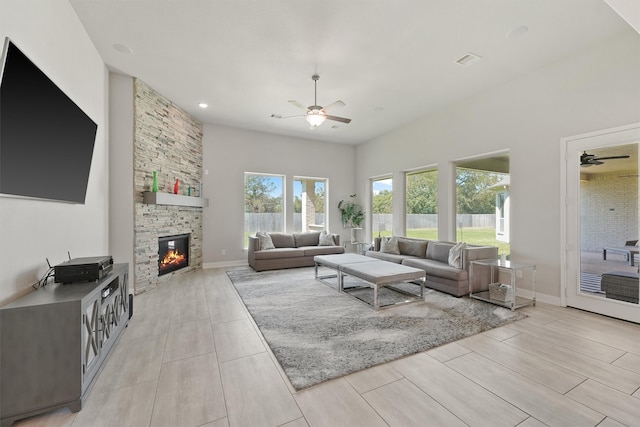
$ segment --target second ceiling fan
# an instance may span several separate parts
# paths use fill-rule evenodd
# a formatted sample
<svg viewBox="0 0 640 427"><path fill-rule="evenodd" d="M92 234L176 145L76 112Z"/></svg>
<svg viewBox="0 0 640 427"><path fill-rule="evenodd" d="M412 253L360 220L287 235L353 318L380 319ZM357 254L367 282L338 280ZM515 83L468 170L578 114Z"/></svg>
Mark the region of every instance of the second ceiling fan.
<svg viewBox="0 0 640 427"><path fill-rule="evenodd" d="M600 165L604 163L603 160L616 159L622 159L629 158L629 155L610 156L602 157L596 157L596 155L586 153L586 150L580 157L580 166L584 167L588 167L594 165Z"/></svg>
<svg viewBox="0 0 640 427"><path fill-rule="evenodd" d="M327 111L332 108L341 107L345 105L344 101L338 100L324 107L317 105L317 82L319 79L319 75L315 74L311 77L314 82L314 105L306 107L297 101L293 100L287 101L291 104L301 109L307 111L305 115L288 116L284 117L276 114L272 114L271 117L281 119L297 117L305 117L306 119L312 127L312 128L317 127L322 124L326 120L331 120L341 122L347 124L351 122L351 119L331 115L327 114Z"/></svg>

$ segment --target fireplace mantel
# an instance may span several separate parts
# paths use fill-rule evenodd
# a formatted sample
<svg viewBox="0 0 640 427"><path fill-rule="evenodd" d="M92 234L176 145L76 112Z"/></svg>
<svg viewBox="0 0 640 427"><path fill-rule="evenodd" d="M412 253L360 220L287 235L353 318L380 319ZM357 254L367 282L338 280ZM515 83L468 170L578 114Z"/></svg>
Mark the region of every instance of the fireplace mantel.
<svg viewBox="0 0 640 427"><path fill-rule="evenodd" d="M207 198L189 196L169 193L153 192L143 192L143 201L145 204L162 205L184 206L191 207L209 207L209 202Z"/></svg>

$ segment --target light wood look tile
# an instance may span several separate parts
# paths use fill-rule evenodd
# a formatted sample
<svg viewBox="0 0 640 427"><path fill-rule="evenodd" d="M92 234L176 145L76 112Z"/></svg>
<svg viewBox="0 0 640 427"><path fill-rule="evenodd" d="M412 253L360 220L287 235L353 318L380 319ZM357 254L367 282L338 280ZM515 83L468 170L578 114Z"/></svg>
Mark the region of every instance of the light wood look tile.
<svg viewBox="0 0 640 427"><path fill-rule="evenodd" d="M130 319L127 327L123 333L120 341L127 341L135 339L157 335L167 334L169 330L171 322L170 321L171 305L169 307L157 312L150 310L139 313L134 309L134 316Z"/></svg>
<svg viewBox="0 0 640 427"><path fill-rule="evenodd" d="M458 426L463 427L467 425L405 378L363 394L363 396L375 411L391 426L405 427L414 426L424 426L427 419L430 425L453 427Z"/></svg>
<svg viewBox="0 0 640 427"><path fill-rule="evenodd" d="M345 376L345 379L361 394L374 389L393 382L403 378L401 374L387 364L383 364Z"/></svg>
<svg viewBox="0 0 640 427"><path fill-rule="evenodd" d="M427 350L427 354L440 362L445 362L468 353L470 350L462 346L455 342L453 342L433 349L428 351Z"/></svg>
<svg viewBox="0 0 640 427"><path fill-rule="evenodd" d="M606 418L603 422L598 425L598 427L629 427L617 421L610 418Z"/></svg>
<svg viewBox="0 0 640 427"><path fill-rule="evenodd" d="M72 425L77 426L105 427L120 426L149 426L157 385L156 380L101 393L92 393L92 397L87 402L85 406L77 415Z"/></svg>
<svg viewBox="0 0 640 427"><path fill-rule="evenodd" d="M341 378L336 380L321 384L296 394L295 399L311 427L333 427L337 426L364 427L386 427L387 423L371 408L360 394L355 391L345 379Z"/></svg>
<svg viewBox="0 0 640 427"><path fill-rule="evenodd" d="M543 423L536 419L532 417L530 417L522 423L517 426L518 427L548 427Z"/></svg>
<svg viewBox="0 0 640 427"><path fill-rule="evenodd" d="M248 318L249 316L244 306L241 301L235 298L222 300L214 298L208 301L208 306L211 323L215 324L217 323L221 323L244 319Z"/></svg>
<svg viewBox="0 0 640 427"><path fill-rule="evenodd" d="M226 417L203 425L200 427L229 427L228 419Z"/></svg>
<svg viewBox="0 0 640 427"><path fill-rule="evenodd" d="M77 414L71 412L68 408L63 408L47 413L20 420L15 422L11 427L67 427L71 426Z"/></svg>
<svg viewBox="0 0 640 427"><path fill-rule="evenodd" d="M470 426L484 426L488 427L507 426L514 426L526 419L528 415L511 404L508 400L504 400L445 365L424 353L391 362L392 366L428 395Z"/></svg>
<svg viewBox="0 0 640 427"><path fill-rule="evenodd" d="M634 373L622 368L613 365L570 350L565 348L554 345L544 340L528 335L523 334L509 339L503 342L509 345L538 357L549 361L577 373L597 380L616 389L629 394L632 393L640 387L640 375Z"/></svg>
<svg viewBox="0 0 640 427"><path fill-rule="evenodd" d="M195 320L173 324L170 328L167 338L163 361L165 363L194 356L215 352L212 329L208 320Z"/></svg>
<svg viewBox="0 0 640 427"><path fill-rule="evenodd" d="M214 352L203 355L163 364L158 385L157 394L151 424L155 427L164 426L171 427L180 425L189 426L198 426L222 418L226 416L225 401L217 362Z"/></svg>
<svg viewBox="0 0 640 427"><path fill-rule="evenodd" d="M513 370L530 379L563 394L575 387L587 379L586 377L567 370L555 364L539 358L481 334L460 340L460 345L508 368Z"/></svg>
<svg viewBox="0 0 640 427"><path fill-rule="evenodd" d="M175 300L171 312L171 324L176 323L189 321L209 319L209 309L205 298L197 300L185 299L187 300Z"/></svg>
<svg viewBox="0 0 640 427"><path fill-rule="evenodd" d="M559 393L554 392L547 388L476 353L471 353L446 363L451 367L468 378L518 407L542 422L550 426L596 426L605 416Z"/></svg>
<svg viewBox="0 0 640 427"><path fill-rule="evenodd" d="M241 320L224 323L220 323L213 325L214 340L217 354L220 363L264 352L266 351L260 337L249 320Z"/></svg>
<svg viewBox="0 0 640 427"><path fill-rule="evenodd" d="M514 329L525 332L529 335L532 335L554 344L591 357L610 363L625 354L625 351L585 338L572 334L567 333L551 324L535 328L528 329L526 326L520 325L516 322L513 326Z"/></svg>
<svg viewBox="0 0 640 427"><path fill-rule="evenodd" d="M282 425L281 427L309 427L309 425L304 418L300 418Z"/></svg>
<svg viewBox="0 0 640 427"><path fill-rule="evenodd" d="M163 334L118 343L106 364L94 387L94 392L103 392L158 379L160 372L167 335Z"/></svg>
<svg viewBox="0 0 640 427"><path fill-rule="evenodd" d="M618 391L604 385L593 380L588 380L568 393L567 396L591 408L600 412L617 421L630 426L636 425L640 425L640 400L627 394Z"/></svg>
<svg viewBox="0 0 640 427"><path fill-rule="evenodd" d="M263 353L220 363L220 370L228 412L229 424L233 426L277 426L300 418L302 415L289 391L280 376L270 357L264 351Z"/></svg>
<svg viewBox="0 0 640 427"><path fill-rule="evenodd" d="M517 325L520 322L516 322L507 326L500 327L493 329L489 330L483 333L483 334L499 341L502 341L517 335L521 333L520 331L509 326Z"/></svg>
<svg viewBox="0 0 640 427"><path fill-rule="evenodd" d="M617 360L613 362L613 365L623 368L636 373L640 375L640 355L629 353L627 353L621 357Z"/></svg>

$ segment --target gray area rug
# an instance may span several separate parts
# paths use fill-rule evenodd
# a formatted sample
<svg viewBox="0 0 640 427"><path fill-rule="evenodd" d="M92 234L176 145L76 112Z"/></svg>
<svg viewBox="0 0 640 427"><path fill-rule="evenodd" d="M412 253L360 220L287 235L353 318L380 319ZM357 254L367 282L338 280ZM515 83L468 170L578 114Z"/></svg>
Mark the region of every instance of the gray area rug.
<svg viewBox="0 0 640 427"><path fill-rule="evenodd" d="M352 296L338 293L336 279L329 279L329 284L315 280L313 267L263 272L256 272L248 267L226 272L294 388L299 390L327 380L429 349L521 319L527 315L466 297L458 298L430 289L425 289L425 301L383 309L377 312ZM384 290L380 292L381 303L387 303L407 296ZM359 291L361 299L372 299L372 290ZM404 289L419 293L418 285L401 285ZM355 284L356 278L347 278L345 287ZM331 272L323 269L323 273Z"/></svg>

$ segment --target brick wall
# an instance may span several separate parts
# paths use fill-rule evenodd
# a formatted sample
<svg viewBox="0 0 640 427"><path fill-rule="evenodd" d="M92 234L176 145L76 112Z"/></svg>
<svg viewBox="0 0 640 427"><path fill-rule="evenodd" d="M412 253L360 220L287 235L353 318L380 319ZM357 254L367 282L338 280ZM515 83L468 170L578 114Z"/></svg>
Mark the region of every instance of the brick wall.
<svg viewBox="0 0 640 427"><path fill-rule="evenodd" d="M140 80L134 79L134 228L135 239L134 248L134 289L137 294L169 280L173 276L202 268L202 208L142 204L144 191L151 191L153 171L157 171L159 192L173 193L175 179L179 179L179 194L187 195L187 186L193 187L191 194L199 196L197 188L202 179L202 124ZM158 237L181 234L191 233L191 241L189 267L158 277Z"/></svg>
<svg viewBox="0 0 640 427"><path fill-rule="evenodd" d="M595 175L591 175L589 181L581 181L581 249L585 251L601 251L603 246L622 246L625 241L638 239L638 176L636 172Z"/></svg>

